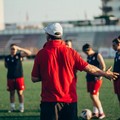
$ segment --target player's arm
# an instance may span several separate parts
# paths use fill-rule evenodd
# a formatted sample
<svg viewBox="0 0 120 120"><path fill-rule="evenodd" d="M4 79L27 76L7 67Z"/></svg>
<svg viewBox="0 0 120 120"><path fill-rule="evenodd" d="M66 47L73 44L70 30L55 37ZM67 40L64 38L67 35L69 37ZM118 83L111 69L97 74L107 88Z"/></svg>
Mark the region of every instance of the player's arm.
<svg viewBox="0 0 120 120"><path fill-rule="evenodd" d="M106 67L104 60L101 54L99 53L97 57L98 63L99 61L100 66L99 66L101 70L105 71Z"/></svg>
<svg viewBox="0 0 120 120"><path fill-rule="evenodd" d="M113 72L111 70L112 67L110 67L107 71L103 71L98 68L95 66L89 64L84 68L84 72L85 71L96 76L102 76L110 80L116 80L118 77L119 73Z"/></svg>
<svg viewBox="0 0 120 120"><path fill-rule="evenodd" d="M5 61L4 64L5 68L8 68L7 63Z"/></svg>
<svg viewBox="0 0 120 120"><path fill-rule="evenodd" d="M32 82L36 83L34 82L40 82L42 80L40 78L34 77L32 75Z"/></svg>
<svg viewBox="0 0 120 120"><path fill-rule="evenodd" d="M101 54L100 53L97 55L97 59L99 63L99 68L104 71L106 70L106 66L103 58ZM98 77L97 79L102 79L102 77Z"/></svg>
<svg viewBox="0 0 120 120"><path fill-rule="evenodd" d="M22 57L30 56L31 55L31 51L27 49L19 47L20 46L15 46L15 50L16 49L18 50L22 52L20 53Z"/></svg>
<svg viewBox="0 0 120 120"><path fill-rule="evenodd" d="M4 63L5 68L9 68L8 67L6 60L7 58L5 56Z"/></svg>
<svg viewBox="0 0 120 120"><path fill-rule="evenodd" d="M34 62L33 68L31 74L31 78L32 82L36 83L34 82L40 82L41 81L40 68L39 61L39 57L40 56L36 55Z"/></svg>

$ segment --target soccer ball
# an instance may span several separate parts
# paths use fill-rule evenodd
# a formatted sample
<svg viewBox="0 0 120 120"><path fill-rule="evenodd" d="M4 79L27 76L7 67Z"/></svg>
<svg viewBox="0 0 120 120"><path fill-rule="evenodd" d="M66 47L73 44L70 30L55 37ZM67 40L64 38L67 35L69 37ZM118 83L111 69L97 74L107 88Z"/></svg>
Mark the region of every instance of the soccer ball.
<svg viewBox="0 0 120 120"><path fill-rule="evenodd" d="M83 109L80 116L84 119L86 120L90 120L92 118L92 114L91 110L87 109Z"/></svg>

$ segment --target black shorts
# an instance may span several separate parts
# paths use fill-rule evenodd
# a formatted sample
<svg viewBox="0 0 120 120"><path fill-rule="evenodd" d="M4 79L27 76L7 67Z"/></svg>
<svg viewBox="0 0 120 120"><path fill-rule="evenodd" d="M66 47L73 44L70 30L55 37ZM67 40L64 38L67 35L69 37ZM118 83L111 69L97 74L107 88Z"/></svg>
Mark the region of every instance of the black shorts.
<svg viewBox="0 0 120 120"><path fill-rule="evenodd" d="M77 113L77 102L73 103L69 103L57 102L41 102L40 107L40 120L78 120Z"/></svg>

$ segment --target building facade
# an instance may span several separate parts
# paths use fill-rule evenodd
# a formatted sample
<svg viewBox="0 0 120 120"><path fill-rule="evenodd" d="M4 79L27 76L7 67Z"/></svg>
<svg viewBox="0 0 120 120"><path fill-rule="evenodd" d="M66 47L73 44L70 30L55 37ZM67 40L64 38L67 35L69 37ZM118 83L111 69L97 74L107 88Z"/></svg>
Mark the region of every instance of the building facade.
<svg viewBox="0 0 120 120"><path fill-rule="evenodd" d="M120 19L120 0L102 0L102 9L101 7L103 14L104 15L112 15Z"/></svg>
<svg viewBox="0 0 120 120"><path fill-rule="evenodd" d="M0 30L3 30L5 28L4 21L4 13L3 0L0 0Z"/></svg>

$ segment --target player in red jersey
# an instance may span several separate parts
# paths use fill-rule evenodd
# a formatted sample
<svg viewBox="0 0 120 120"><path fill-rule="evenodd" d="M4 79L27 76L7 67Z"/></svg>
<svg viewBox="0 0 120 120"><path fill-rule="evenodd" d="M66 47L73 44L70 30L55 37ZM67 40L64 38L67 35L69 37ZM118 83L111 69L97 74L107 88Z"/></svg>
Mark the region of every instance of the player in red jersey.
<svg viewBox="0 0 120 120"><path fill-rule="evenodd" d="M29 50L19 47L15 44L11 44L10 47L10 55L6 56L5 59L5 66L7 69L7 89L10 93L10 111L8 112L13 112L15 109L15 90L17 90L17 92L20 104L19 108L20 112L24 112L24 100L23 91L25 88L24 81L23 72L22 65L22 61L23 57L25 57L32 54L31 53ZM18 54L17 51L20 51Z"/></svg>
<svg viewBox="0 0 120 120"><path fill-rule="evenodd" d="M90 74L88 73L86 74L87 84L87 89L90 94L90 96L92 100L93 104L93 117L99 117L99 119L103 119L105 116L101 102L99 96L99 91L101 87L102 83L102 77L98 77ZM105 71L106 65L105 67L105 63L101 54L97 52L94 51L90 45L86 43L85 46L84 44L82 49L83 51L87 56L87 61L88 63L97 67L104 71Z"/></svg>
<svg viewBox="0 0 120 120"><path fill-rule="evenodd" d="M49 25L45 28L45 29L47 41L44 46L43 49L40 50L36 56L31 76L32 76L32 80L33 82L37 82L41 81L42 86L40 110L41 115L40 116L40 120L78 120L77 113L77 98L76 85L77 81L76 70L88 72L97 76L103 76L109 79L111 79L115 80L119 74L111 72L110 69L105 72L94 66L89 64L83 60L79 54L75 50L71 48L66 46L66 43L62 39L63 31L62 26L58 23L54 23Z"/></svg>
<svg viewBox="0 0 120 120"><path fill-rule="evenodd" d="M112 42L113 48L116 52L116 54L114 60L114 66L113 71L116 72L120 73L120 35L117 39L116 37ZM120 75L117 80L113 82L114 86L114 90L116 95L117 95L119 103L120 106Z"/></svg>

